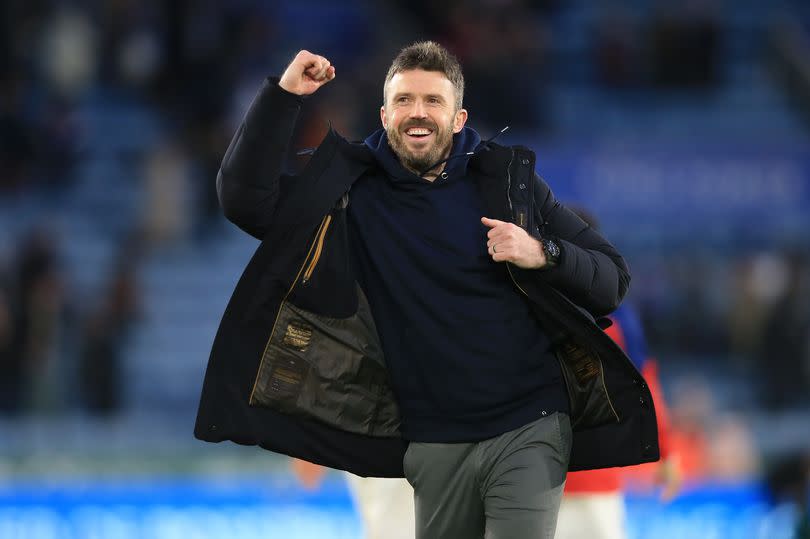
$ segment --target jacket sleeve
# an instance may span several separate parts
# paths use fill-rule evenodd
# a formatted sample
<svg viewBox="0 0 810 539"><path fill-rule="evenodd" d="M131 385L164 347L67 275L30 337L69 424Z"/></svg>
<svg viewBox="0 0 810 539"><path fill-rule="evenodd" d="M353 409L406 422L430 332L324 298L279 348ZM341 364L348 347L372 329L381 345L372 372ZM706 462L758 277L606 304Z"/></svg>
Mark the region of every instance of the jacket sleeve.
<svg viewBox="0 0 810 539"><path fill-rule="evenodd" d="M303 98L287 92L278 86L278 78L268 78L264 82L245 115L224 156L216 181L218 197L226 218L259 240L263 238L272 219L279 197L281 185L287 177L281 172Z"/></svg>
<svg viewBox="0 0 810 539"><path fill-rule="evenodd" d="M548 269L536 270L536 278L542 279L595 316L603 316L613 311L621 302L628 290L630 279L629 269L623 258L613 245L571 211L559 203L544 180L535 174L535 207L542 218L541 235L557 241L561 249L561 257L558 265Z"/></svg>

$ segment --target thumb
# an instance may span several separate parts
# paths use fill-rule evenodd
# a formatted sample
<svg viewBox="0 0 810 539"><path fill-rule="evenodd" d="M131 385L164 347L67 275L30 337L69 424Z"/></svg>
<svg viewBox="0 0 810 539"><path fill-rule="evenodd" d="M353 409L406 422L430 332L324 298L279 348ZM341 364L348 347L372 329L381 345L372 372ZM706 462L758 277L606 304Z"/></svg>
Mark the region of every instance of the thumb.
<svg viewBox="0 0 810 539"><path fill-rule="evenodd" d="M505 223L502 221L485 217L481 217L481 222L486 226L490 228L492 228Z"/></svg>

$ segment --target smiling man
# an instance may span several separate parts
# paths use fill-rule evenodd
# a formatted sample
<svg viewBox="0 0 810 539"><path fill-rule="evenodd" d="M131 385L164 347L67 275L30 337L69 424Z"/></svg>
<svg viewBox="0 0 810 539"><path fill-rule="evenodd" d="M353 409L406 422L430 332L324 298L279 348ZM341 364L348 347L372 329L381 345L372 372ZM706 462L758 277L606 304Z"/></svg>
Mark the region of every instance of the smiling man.
<svg viewBox="0 0 810 539"><path fill-rule="evenodd" d="M208 365L195 434L207 441L235 440L363 476L405 477L414 488L417 538L552 538L567 470L629 465L658 459L656 426L649 391L630 360L602 332L596 320L616 308L627 290L630 275L622 258L610 243L556 201L548 185L534 172L535 156L530 150L485 142L465 124L469 113L463 109L464 78L456 58L435 42L418 42L402 50L392 63L383 85L382 128L357 145L330 131L301 173L282 174L282 164L303 99L336 78L336 70L325 57L301 50L279 79L268 78L226 152L216 185L227 218L263 241L244 273L224 315Z"/></svg>

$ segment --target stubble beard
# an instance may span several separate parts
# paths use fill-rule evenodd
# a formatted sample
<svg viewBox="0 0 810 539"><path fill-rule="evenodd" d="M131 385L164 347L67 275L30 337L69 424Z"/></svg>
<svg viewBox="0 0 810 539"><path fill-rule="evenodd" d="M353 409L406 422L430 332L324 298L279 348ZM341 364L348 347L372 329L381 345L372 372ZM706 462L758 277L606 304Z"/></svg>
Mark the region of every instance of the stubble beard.
<svg viewBox="0 0 810 539"><path fill-rule="evenodd" d="M401 125L399 130L390 125L386 129L389 145L405 168L418 175L427 172L427 168L432 166L444 158L450 150L453 135L452 126L442 127L435 124L423 122L409 122ZM435 141L428 151L417 155L409 150L404 141L402 133L412 127L425 127L433 130L435 137Z"/></svg>

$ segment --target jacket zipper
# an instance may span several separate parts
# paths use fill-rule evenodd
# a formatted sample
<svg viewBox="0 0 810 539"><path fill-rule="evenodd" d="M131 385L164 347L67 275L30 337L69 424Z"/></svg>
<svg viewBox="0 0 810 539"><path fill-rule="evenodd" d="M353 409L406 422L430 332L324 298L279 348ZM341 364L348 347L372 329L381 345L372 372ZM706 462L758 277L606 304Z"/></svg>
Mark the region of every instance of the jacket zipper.
<svg viewBox="0 0 810 539"><path fill-rule="evenodd" d="M304 260L287 292L285 294L280 304L274 320L273 326L260 360L260 362L251 392L249 400L250 405L254 405L254 397L256 389L264 364L264 359L271 342L275 333L279 318L282 310L290 294L295 287L306 266L310 276L316 265L321 253L326 230L331 222L332 216L328 213L322 220L318 230ZM314 249L315 255L310 259ZM309 260L309 266L306 265Z"/></svg>
<svg viewBox="0 0 810 539"><path fill-rule="evenodd" d="M316 235L315 252L305 272L302 280L302 284L306 284L310 279L318 263L322 252L325 236L331 223L332 218L331 214L327 214L322 221L318 234Z"/></svg>
<svg viewBox="0 0 810 539"><path fill-rule="evenodd" d="M510 161L507 168L507 185L506 196L508 204L509 204L510 214L512 213L513 207L510 194L511 192L511 167L514 160L514 149L511 149L511 154ZM530 297L520 286L514 276L511 270L511 266L509 262L507 262L506 265L509 275L513 283L518 289L522 293L528 298Z"/></svg>
<svg viewBox="0 0 810 539"><path fill-rule="evenodd" d="M506 195L509 206L510 212L510 217L513 216L513 205L511 199L511 184L512 180L511 175L511 167L515 157L515 152L513 148L511 148L511 152L510 161L507 168L507 186Z"/></svg>

